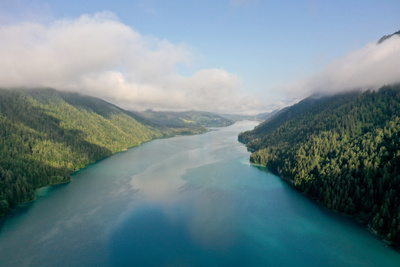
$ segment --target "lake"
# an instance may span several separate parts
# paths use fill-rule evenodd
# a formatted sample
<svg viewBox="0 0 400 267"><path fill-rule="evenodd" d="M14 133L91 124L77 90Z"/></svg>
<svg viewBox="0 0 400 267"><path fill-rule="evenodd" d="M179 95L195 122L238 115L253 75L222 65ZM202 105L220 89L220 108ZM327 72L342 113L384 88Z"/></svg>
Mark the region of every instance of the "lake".
<svg viewBox="0 0 400 267"><path fill-rule="evenodd" d="M250 165L248 161L250 155L245 146L237 141L238 134L255 126L255 122L243 121L229 127L215 129L205 134L193 136L179 136L174 138L154 140L97 162L75 173L71 182L39 189L35 201L17 207L1 222L0 241L0 266L6 266L400 266L400 254L372 234L367 229L350 218L322 207L289 186L278 177L259 167Z"/></svg>

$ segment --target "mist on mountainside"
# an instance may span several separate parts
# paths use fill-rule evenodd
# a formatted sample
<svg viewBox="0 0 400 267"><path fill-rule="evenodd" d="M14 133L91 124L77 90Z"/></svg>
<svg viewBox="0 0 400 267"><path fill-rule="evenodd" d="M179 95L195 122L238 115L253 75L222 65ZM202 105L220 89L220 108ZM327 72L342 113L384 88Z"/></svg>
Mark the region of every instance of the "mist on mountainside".
<svg viewBox="0 0 400 267"><path fill-rule="evenodd" d="M0 57L2 61L0 68L0 88L26 88L49 87L65 91L73 91L101 98L128 110L144 110L150 108L161 110L203 110L222 113L245 112L250 108L255 112L266 109L256 97L239 91L242 83L239 77L221 68L201 69L188 76L179 75L177 68L182 65L190 65L197 57L186 44L175 44L165 40L142 34L120 22L114 14L107 12L92 15L83 15L79 18L58 20L48 24L32 23L28 22L0 27Z"/></svg>
<svg viewBox="0 0 400 267"><path fill-rule="evenodd" d="M331 95L342 92L358 90L362 91L369 90L376 90L382 86L396 83L400 81L400 36L398 31L396 33L382 37L378 42L372 42L361 48L348 54L325 67L322 71L313 75L297 81L286 86L285 90L287 94L297 97L300 99L312 95Z"/></svg>

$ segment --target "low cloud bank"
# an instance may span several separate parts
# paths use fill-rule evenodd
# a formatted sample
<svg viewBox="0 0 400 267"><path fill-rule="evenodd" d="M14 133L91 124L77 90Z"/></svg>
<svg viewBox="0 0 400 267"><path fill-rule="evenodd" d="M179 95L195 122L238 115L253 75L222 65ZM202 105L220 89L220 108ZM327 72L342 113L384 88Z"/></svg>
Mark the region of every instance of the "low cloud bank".
<svg viewBox="0 0 400 267"><path fill-rule="evenodd" d="M293 83L285 87L285 91L289 94L295 97L303 98L315 93L321 94L333 94L353 90L375 90L384 85L400 82L400 35L394 35L381 43L369 43L364 47L355 51L332 63L319 73Z"/></svg>
<svg viewBox="0 0 400 267"><path fill-rule="evenodd" d="M15 25L0 26L0 88L15 88L49 87L69 91L75 91L105 99L127 109L138 110L149 108L164 110L186 110L190 109L237 113L249 111L246 107L262 108L258 100L251 96L238 93L242 82L237 76L222 69L208 69L200 70L188 77L179 75L176 70L177 65L192 63L192 55L187 47L141 34L120 22L113 14L105 12L92 15L84 15L76 19L68 19L56 21L48 25L27 22Z"/></svg>
<svg viewBox="0 0 400 267"><path fill-rule="evenodd" d="M193 55L185 45L172 43L167 40L161 40L155 37L143 35L121 22L111 13L104 12L93 15L84 15L78 18L60 20L47 24L25 22L13 25L0 25L0 88L17 88L52 87L60 90L75 91L102 98L126 109L135 110L142 110L150 108L157 110L201 110L225 113L242 113L253 114L286 106L315 93L330 94L357 89L376 89L386 84L391 84L400 81L400 35L395 35L378 44L371 43L360 49L351 53L329 65L319 73L285 86L281 86L273 92L265 90L264 97L241 93L242 81L236 75L217 68L199 70L190 76L180 75L177 70L178 65L192 64ZM249 1L231 1L239 4Z"/></svg>

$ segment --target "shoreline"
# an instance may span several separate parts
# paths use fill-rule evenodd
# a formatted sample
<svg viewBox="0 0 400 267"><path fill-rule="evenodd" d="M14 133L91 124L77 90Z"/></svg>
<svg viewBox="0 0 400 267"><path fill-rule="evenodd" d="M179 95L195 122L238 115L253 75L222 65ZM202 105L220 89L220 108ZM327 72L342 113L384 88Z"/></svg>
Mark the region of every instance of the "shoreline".
<svg viewBox="0 0 400 267"><path fill-rule="evenodd" d="M320 207L327 210L331 211L336 212L349 218L353 221L359 224L363 227L369 232L381 241L389 246L394 250L399 253L400 253L400 244L394 244L386 239L385 237L379 234L366 222L364 222L360 220L354 215L347 214L337 210L329 208L324 205L316 198L295 187L294 182L294 181L289 178L285 177L282 176L280 171L278 167L275 171L268 168L267 166L263 165L255 164L251 163L251 165L253 165L257 167L263 167L267 169L267 170L278 177L296 191L303 195L303 196L307 198Z"/></svg>
<svg viewBox="0 0 400 267"><path fill-rule="evenodd" d="M129 150L140 146L148 142L149 142L160 139L166 139L181 136L188 136L204 134L211 131L207 127L203 127L207 130L201 132L191 133L187 132L174 134L170 135L164 135L159 137L155 137L151 139L130 147L124 148L100 159L93 161L81 168L73 171L69 174L69 179L64 181L62 181L41 186L34 189L34 196L32 199L19 203L11 208L8 209L7 213L1 216L0 215L0 220L4 220L11 211L20 206L28 204L35 201L37 198L37 190L46 188L47 187L70 183L74 180L72 178L74 174L87 168L92 165L108 158L119 153L127 152ZM0 232L1 230L1 222L0 224ZM228 127L226 126L222 126L221 128L224 127Z"/></svg>

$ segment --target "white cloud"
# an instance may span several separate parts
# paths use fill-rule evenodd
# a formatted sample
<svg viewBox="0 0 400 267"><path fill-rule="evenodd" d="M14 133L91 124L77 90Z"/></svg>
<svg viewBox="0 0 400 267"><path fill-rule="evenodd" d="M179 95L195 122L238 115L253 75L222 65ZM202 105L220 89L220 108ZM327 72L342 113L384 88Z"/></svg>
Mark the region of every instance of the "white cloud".
<svg viewBox="0 0 400 267"><path fill-rule="evenodd" d="M177 110L186 110L190 109L240 113L247 110L246 106L260 108L256 98L238 93L242 83L238 77L222 69L201 69L189 77L179 75L176 70L177 64L189 64L192 60L192 55L187 47L141 34L120 22L112 13L99 13L92 16L84 15L76 19L68 19L56 21L49 25L28 22L14 25L0 26L0 87L52 87L63 90L78 91L85 94L100 97L128 109L139 110L147 108Z"/></svg>
<svg viewBox="0 0 400 267"><path fill-rule="evenodd" d="M400 81L400 36L395 35L379 44L375 43L371 43L360 49L352 52L340 59L330 64L323 70L319 73L293 83L285 88L286 92L295 97L305 97L313 93L321 93L332 94L349 90L365 90L370 89L375 90L386 84L392 84Z"/></svg>

